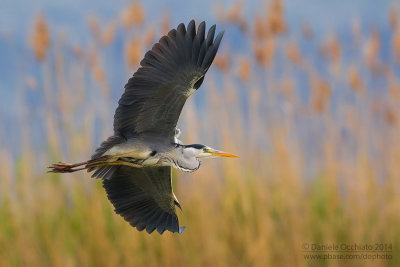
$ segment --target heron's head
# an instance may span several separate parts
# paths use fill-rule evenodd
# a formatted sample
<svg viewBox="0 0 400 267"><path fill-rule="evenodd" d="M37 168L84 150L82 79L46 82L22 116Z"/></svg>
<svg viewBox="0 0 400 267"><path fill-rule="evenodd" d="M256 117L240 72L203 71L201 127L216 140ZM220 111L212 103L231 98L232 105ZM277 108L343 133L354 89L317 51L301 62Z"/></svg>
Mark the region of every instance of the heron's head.
<svg viewBox="0 0 400 267"><path fill-rule="evenodd" d="M184 146L185 153L195 157L198 158L205 158L224 157L229 157L238 158L238 156L221 151L214 149L202 144L191 144L193 145L188 145Z"/></svg>

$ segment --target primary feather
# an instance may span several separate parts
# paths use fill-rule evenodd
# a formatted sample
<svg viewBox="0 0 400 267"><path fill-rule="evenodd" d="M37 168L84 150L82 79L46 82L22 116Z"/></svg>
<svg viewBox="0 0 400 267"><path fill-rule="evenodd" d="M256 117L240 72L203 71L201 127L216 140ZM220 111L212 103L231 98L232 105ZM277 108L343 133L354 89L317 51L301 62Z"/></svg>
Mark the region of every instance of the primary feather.
<svg viewBox="0 0 400 267"><path fill-rule="evenodd" d="M114 116L114 131L116 135L129 136L149 132L173 138L178 119L187 97L200 86L203 78L214 59L223 36L221 31L214 40L215 25L211 27L205 39L205 22L200 23L196 34L195 27L195 22L191 21L186 29L183 23L176 28L172 30L157 43L145 55L144 59L140 62L141 66L125 86L125 91L120 100Z"/></svg>

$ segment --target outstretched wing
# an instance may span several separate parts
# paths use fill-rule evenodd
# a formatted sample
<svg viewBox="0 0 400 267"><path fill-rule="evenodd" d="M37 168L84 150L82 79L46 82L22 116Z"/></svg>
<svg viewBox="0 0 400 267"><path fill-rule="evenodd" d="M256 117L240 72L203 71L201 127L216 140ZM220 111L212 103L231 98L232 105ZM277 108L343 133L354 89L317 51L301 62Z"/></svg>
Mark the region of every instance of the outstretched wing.
<svg viewBox="0 0 400 267"><path fill-rule="evenodd" d="M191 20L186 29L184 24L180 24L177 28L170 31L167 35L162 37L145 55L144 59L140 62L141 66L125 86L125 91L120 100L114 118L114 129L115 133L125 136L132 134L139 134L145 132L149 132L173 138L175 129L179 116L187 97L200 87L205 75L215 56L224 33L220 32L214 41L215 25L210 28L205 38L205 22L200 23L196 33L195 21Z"/></svg>
<svg viewBox="0 0 400 267"><path fill-rule="evenodd" d="M145 229L148 233L152 233L156 229L161 235L165 230L182 233L185 227L179 227L179 222L175 210L175 205L179 206L172 189L171 182L171 167L158 167L134 168L126 166L118 166L111 178L103 181L103 186L107 193L109 199L115 208L115 212L120 215L134 227L141 231Z"/></svg>

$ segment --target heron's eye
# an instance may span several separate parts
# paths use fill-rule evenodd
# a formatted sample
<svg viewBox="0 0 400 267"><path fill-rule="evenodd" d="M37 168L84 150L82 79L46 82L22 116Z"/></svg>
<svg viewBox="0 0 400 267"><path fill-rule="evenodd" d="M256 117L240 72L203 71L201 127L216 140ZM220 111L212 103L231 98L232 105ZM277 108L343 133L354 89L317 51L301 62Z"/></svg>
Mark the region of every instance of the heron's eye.
<svg viewBox="0 0 400 267"><path fill-rule="evenodd" d="M203 152L206 153L210 153L210 149L206 148L203 148Z"/></svg>

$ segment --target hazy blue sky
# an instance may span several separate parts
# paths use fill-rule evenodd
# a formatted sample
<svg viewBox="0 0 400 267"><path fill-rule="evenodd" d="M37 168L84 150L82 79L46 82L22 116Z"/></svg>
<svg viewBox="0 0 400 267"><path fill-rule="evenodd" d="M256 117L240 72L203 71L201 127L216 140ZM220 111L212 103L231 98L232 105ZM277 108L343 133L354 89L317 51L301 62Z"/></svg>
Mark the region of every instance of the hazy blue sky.
<svg viewBox="0 0 400 267"><path fill-rule="evenodd" d="M38 12L42 12L49 23L52 37L61 31L66 33L69 43L87 47L87 43L92 39L87 22L87 15L95 15L103 23L115 18L133 1L125 0L101 0L93 1L71 0L37 0L33 1L7 0L0 0L0 127L6 129L6 133L19 133L18 125L14 125L19 115L18 106L30 104L29 115L33 124L38 124L42 121L41 104L42 98L39 92L21 91L26 85L25 77L32 76L40 80L40 67L35 60L32 52L28 47L28 41L34 19ZM323 61L318 53L318 45L331 32L335 32L344 46L342 58L346 61L352 60L355 51L348 48L351 27L353 20L359 20L362 30L370 30L373 25L381 31L381 57L383 61L390 62L390 33L388 25L388 14L395 1L400 8L400 0L352 0L348 1L328 0L284 0L285 20L289 25L289 31L284 38L297 40L308 60L313 63L320 73L324 75L329 66ZM209 0L186 1L168 0L162 1L148 0L139 2L143 4L146 16L146 23L159 22L161 17L168 11L173 27L182 21L186 23L192 19L206 20L208 25L217 24L217 30L227 27L222 47L229 47L234 53L245 54L251 53L251 46L248 35L242 33L236 28L219 22L215 12L215 2L222 7L230 7L235 1L221 0L217 1ZM114 108L122 91L123 85L131 73L126 73L124 66L122 37L125 33L120 31L113 44L101 53L107 67L107 77L112 93ZM245 2L244 9L244 14L247 20L251 21L254 15L262 15L266 10L265 6L269 1L254 0ZM315 42L309 43L297 37L301 34L301 25L304 21L308 22L315 35ZM293 70L293 75L298 78L298 85L302 94L307 96L308 87L304 74L297 70ZM11 147L18 147L19 141L18 136L9 134L13 137L7 141ZM98 90L98 85L89 82L84 86L88 90ZM41 140L43 132L39 129L33 133L37 135L33 140ZM26 102L19 102L21 92L25 94ZM283 72L277 63L277 75ZM340 87L336 87L334 92L340 94ZM201 101L201 96L197 96L196 101ZM380 84L376 84L375 88L381 88ZM331 102L335 102L335 94ZM110 122L113 117L110 112ZM397 70L398 66L392 69Z"/></svg>
<svg viewBox="0 0 400 267"><path fill-rule="evenodd" d="M102 0L92 1L70 0L38 0L34 1L8 0L0 0L0 31L11 31L17 36L24 36L30 29L29 25L36 13L42 11L53 27L65 29L71 38L82 38L85 31L79 30L79 25L86 25L86 14L94 14L104 19L117 17L123 7L128 6L131 1L127 0ZM376 25L381 25L387 23L387 15L390 8L396 1L386 0L353 0L349 1L325 0L285 0L285 6L286 18L289 24L295 24L305 20L309 21L317 32L348 27L354 18L359 18L363 25L370 23ZM191 1L166 0L161 1L150 0L141 2L144 6L146 15L155 19L167 10L171 16L172 23L187 22L192 18L203 19L215 23L214 4L219 3L225 7L235 1L223 0L215 1L211 0ZM245 15L250 17L263 11L260 7L267 1L257 0L245 1Z"/></svg>

